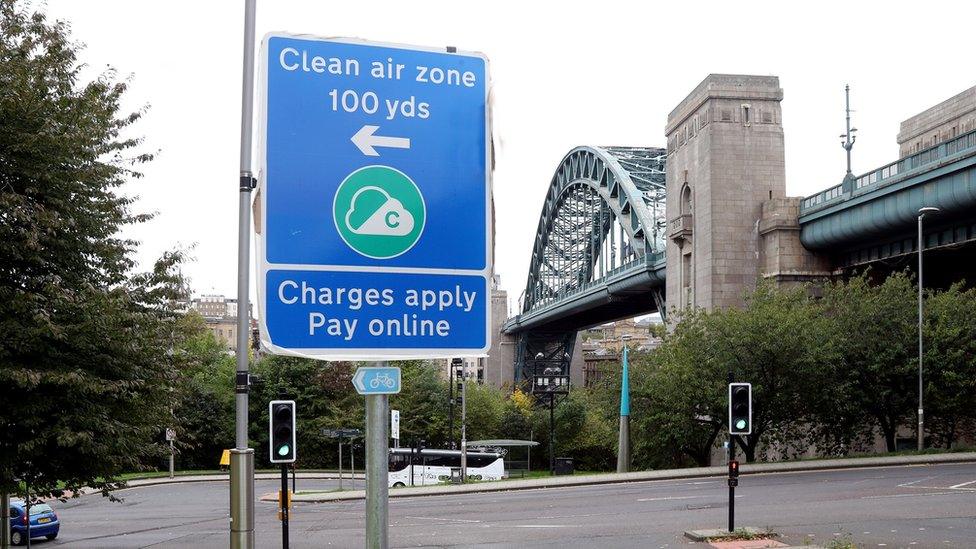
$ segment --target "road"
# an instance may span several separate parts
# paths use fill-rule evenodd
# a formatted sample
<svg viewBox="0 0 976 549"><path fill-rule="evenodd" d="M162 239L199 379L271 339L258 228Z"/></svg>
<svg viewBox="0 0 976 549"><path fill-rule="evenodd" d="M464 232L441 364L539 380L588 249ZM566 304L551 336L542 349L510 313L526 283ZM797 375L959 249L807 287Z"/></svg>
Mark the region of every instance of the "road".
<svg viewBox="0 0 976 549"><path fill-rule="evenodd" d="M681 537L685 529L723 527L727 519L727 488L722 478L706 478L503 492L390 499L390 540L394 547L531 547L564 549L602 547L673 547L690 543ZM823 543L836 538L851 539L862 547L917 548L976 548L976 464L946 464L942 465L743 475L736 499L737 525L775 528L792 545ZM36 541L35 547L226 547L228 538L228 488L224 482L207 482L133 488L117 493L126 500L119 505L94 494L56 506L63 523L61 537L52 542ZM364 547L364 502L350 502L295 504L291 527L292 547ZM258 501L256 507L257 547L280 547L280 528L273 503ZM335 485L335 481L302 481L298 489L321 489ZM257 481L257 494L273 492L278 484L273 481Z"/></svg>

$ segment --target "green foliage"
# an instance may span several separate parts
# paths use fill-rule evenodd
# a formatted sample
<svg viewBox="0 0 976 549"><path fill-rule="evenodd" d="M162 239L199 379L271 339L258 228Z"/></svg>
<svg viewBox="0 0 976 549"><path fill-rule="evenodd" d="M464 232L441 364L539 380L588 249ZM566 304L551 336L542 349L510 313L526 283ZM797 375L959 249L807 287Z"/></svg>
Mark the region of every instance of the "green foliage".
<svg viewBox="0 0 976 549"><path fill-rule="evenodd" d="M235 397L233 381L236 368L235 360L205 326L202 318L197 313L189 313L182 320L188 335L175 351L184 360L178 383L177 401L174 410L173 428L177 431L177 449L176 466L180 469L203 469L216 467L223 449L232 448L234 441L234 425Z"/></svg>
<svg viewBox="0 0 976 549"><path fill-rule="evenodd" d="M323 429L351 428L364 429L365 407L362 399L353 389L352 380L356 365L348 362L325 362L301 358L271 355L256 363L252 370L263 382L253 389L249 400L250 438L256 453L257 467L271 467L268 456L268 402L282 398L296 400L298 468L338 467L337 441L322 434Z"/></svg>
<svg viewBox="0 0 976 549"><path fill-rule="evenodd" d="M931 294L926 299L924 333L925 343L924 368L926 415L926 424L936 443L949 448L963 435L973 436L976 432L976 340L976 289L964 290L960 283L943 292Z"/></svg>
<svg viewBox="0 0 976 549"><path fill-rule="evenodd" d="M763 283L748 298L744 309L686 312L655 354L654 361L637 360L633 377L633 406L645 413L635 414L635 464L642 466L662 466L685 465L688 459L699 465L708 465L715 441L726 425L728 376L731 371L736 379L753 383L753 433L745 438L747 460L753 461L760 441L773 444L796 440L805 425L805 395L816 386L826 350L818 343L828 327L805 288L778 289Z"/></svg>
<svg viewBox="0 0 976 549"><path fill-rule="evenodd" d="M830 321L830 331L820 344L834 347L834 359L824 364L823 381L815 395L822 398L816 405L813 419L818 428L818 438L825 449L848 449L870 434L872 427L877 427L883 435L889 451L895 451L895 431L910 418L917 402L917 304L916 290L909 275L898 273L873 286L864 275L847 281L829 284L825 287L822 304L824 317Z"/></svg>
<svg viewBox="0 0 976 549"><path fill-rule="evenodd" d="M179 270L182 253L166 254L149 273L132 273L135 242L119 237L119 230L149 218L129 211L133 200L118 193L119 185L139 176L136 166L152 157L136 151L139 141L122 136L141 115L119 113L126 84L116 81L111 70L92 82L81 82L76 45L69 41L67 26L21 10L13 0L0 0L0 331L0 491L15 489L14 476L29 479L34 493L62 495L62 488L75 490L85 485L109 489L122 471L137 470L165 453L161 431L169 422L178 357L168 353L182 338L178 318L170 304L184 293Z"/></svg>
<svg viewBox="0 0 976 549"><path fill-rule="evenodd" d="M401 445L406 445L421 439L427 441L428 447L442 447L447 444L449 427L450 394L448 382L441 377L441 371L437 364L423 361L407 361L394 363L402 368L402 393L390 397L390 407L401 411ZM455 409L455 437L460 441L460 405Z"/></svg>

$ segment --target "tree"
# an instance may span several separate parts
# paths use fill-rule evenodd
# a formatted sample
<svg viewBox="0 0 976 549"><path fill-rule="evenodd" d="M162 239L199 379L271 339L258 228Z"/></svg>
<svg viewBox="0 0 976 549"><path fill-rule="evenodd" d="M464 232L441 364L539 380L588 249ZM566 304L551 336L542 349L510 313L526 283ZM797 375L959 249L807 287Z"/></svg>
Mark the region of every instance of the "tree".
<svg viewBox="0 0 976 549"><path fill-rule="evenodd" d="M824 288L823 305L824 316L830 321L830 334L821 341L835 345L836 355L831 373L821 386L821 392L829 400L818 407L817 418L820 425L836 432L855 431L859 428L869 436L871 426L879 428L889 452L896 449L896 430L909 419L917 401L917 347L917 319L916 290L910 277L903 273L895 273L877 285L871 285L865 275L847 281L829 284Z"/></svg>
<svg viewBox="0 0 976 549"><path fill-rule="evenodd" d="M405 361L396 363L402 370L402 385L401 393L390 397L390 408L401 410L401 446L420 439L427 441L429 447L446 447L449 427L449 383L441 377L440 370L436 363L421 361ZM460 407L455 412L456 424L460 426ZM459 437L460 431L457 427L455 435ZM468 390L473 385L469 383Z"/></svg>
<svg viewBox="0 0 976 549"><path fill-rule="evenodd" d="M716 352L737 381L752 383L752 433L743 437L745 458L750 462L756 460L756 450L760 443L783 452L806 449L806 445L800 443L809 427L808 398L822 382L820 374L823 365L830 362L831 346L824 344L824 336L829 333L829 327L805 286L777 287L770 283L760 283L752 294L748 296L745 307L718 311L711 315ZM727 390L723 382L723 417L727 416Z"/></svg>
<svg viewBox="0 0 976 549"><path fill-rule="evenodd" d="M250 425L249 435L255 445L257 462L261 467L270 466L268 451L268 402L282 398L296 400L297 466L304 468L318 468L338 465L335 450L336 440L325 437L323 429L353 428L364 429L364 399L353 389L352 380L356 365L348 362L330 362L294 357L271 355L256 363L253 372L263 382L252 390L249 413Z"/></svg>
<svg viewBox="0 0 976 549"><path fill-rule="evenodd" d="M726 368L713 351L712 320L704 310L684 311L671 334L666 334L663 344L650 355L632 354L630 374L632 424L633 464L639 468L657 468L687 465L689 460L700 466L710 466L712 448L723 427L724 409L724 388Z"/></svg>
<svg viewBox="0 0 976 549"><path fill-rule="evenodd" d="M201 316L192 311L180 319L187 337L174 349L174 353L182 360L176 387L176 399L172 426L177 432L176 446L177 450L176 467L182 469L212 469L216 467L223 449L231 448L234 442L235 402L234 385L229 381L234 378L236 367L235 360L207 328Z"/></svg>
<svg viewBox="0 0 976 549"><path fill-rule="evenodd" d="M21 10L13 0L0 0L0 367L0 485L1 491L15 491L15 476L29 480L33 493L59 495L86 485L107 490L116 485L120 472L139 469L165 452L161 434L170 417L175 360L168 352L180 335L172 302L184 294L179 269L182 253L166 254L149 273L134 274L132 253L137 243L118 236L122 228L149 220L149 216L131 212L132 200L116 192L121 184L139 176L135 169L152 155L137 152L139 141L121 136L139 120L141 113L120 114L120 101L127 87L109 71L92 82L81 82L76 45L69 41L67 25Z"/></svg>
<svg viewBox="0 0 976 549"><path fill-rule="evenodd" d="M976 289L963 290L962 284L956 284L943 292L931 293L926 297L925 345L924 369L926 425L937 443L949 449L962 433L973 434L976 421L976 343Z"/></svg>

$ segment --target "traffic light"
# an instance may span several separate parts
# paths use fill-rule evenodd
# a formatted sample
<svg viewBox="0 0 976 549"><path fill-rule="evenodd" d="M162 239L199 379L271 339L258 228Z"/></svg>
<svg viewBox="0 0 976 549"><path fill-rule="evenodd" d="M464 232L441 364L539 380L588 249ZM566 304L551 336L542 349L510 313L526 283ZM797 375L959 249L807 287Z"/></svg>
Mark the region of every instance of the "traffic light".
<svg viewBox="0 0 976 549"><path fill-rule="evenodd" d="M728 474L729 478L739 478L739 462L736 460L730 460L728 463L729 470Z"/></svg>
<svg viewBox="0 0 976 549"><path fill-rule="evenodd" d="M730 435L748 435L752 433L752 418L751 383L729 383L729 407L728 414L729 422L728 426Z"/></svg>
<svg viewBox="0 0 976 549"><path fill-rule="evenodd" d="M269 425L270 463L295 463L297 451L296 444L296 424L295 401L289 400L274 400L269 403Z"/></svg>

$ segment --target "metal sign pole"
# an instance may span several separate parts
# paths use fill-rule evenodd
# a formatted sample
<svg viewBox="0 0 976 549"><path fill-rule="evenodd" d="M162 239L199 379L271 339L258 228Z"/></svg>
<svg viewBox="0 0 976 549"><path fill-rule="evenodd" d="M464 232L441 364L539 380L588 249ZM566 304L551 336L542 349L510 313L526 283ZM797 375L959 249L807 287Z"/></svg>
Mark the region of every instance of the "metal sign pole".
<svg viewBox="0 0 976 549"><path fill-rule="evenodd" d="M236 394L235 447L230 456L230 548L235 549L250 549L254 547L254 452L248 446L248 400L249 380L248 347L250 331L249 320L249 266L251 210L251 192L255 185L255 179L252 172L252 135L254 91L254 56L256 0L245 0L242 94L239 190L238 289L237 297L238 311L237 325L236 374L235 390Z"/></svg>
<svg viewBox="0 0 976 549"><path fill-rule="evenodd" d="M366 548L371 549L386 549L388 545L388 437L387 429L388 407L388 394L373 394L366 396L367 441L366 462Z"/></svg>
<svg viewBox="0 0 976 549"><path fill-rule="evenodd" d="M170 438L169 444L170 448L169 463L169 478L174 478L174 441Z"/></svg>

